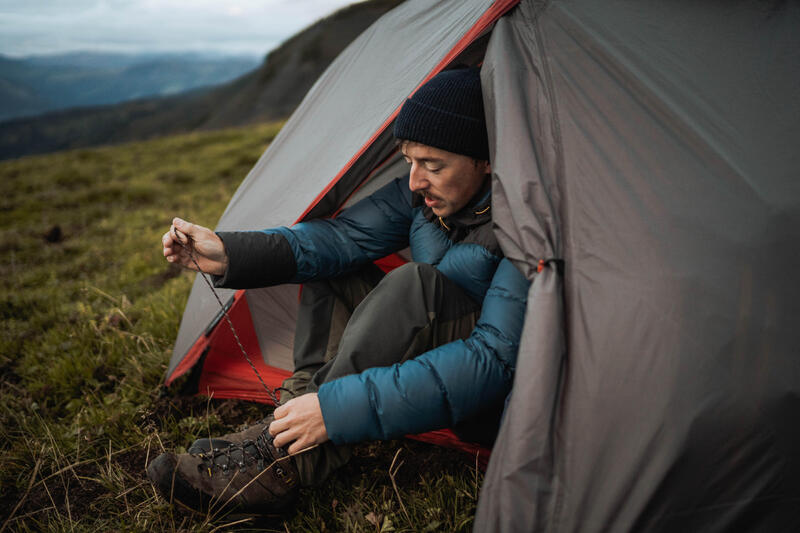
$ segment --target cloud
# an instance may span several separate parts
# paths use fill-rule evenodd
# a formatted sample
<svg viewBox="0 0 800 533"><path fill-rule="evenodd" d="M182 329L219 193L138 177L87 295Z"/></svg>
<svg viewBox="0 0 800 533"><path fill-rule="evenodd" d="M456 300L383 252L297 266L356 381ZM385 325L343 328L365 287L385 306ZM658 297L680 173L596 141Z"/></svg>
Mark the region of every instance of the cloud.
<svg viewBox="0 0 800 533"><path fill-rule="evenodd" d="M223 3L217 0L46 0L25 3L18 0L0 0L0 53L14 56L84 50L133 52L152 51L214 51L238 53L264 54L304 27L351 2L347 0L231 0Z"/></svg>

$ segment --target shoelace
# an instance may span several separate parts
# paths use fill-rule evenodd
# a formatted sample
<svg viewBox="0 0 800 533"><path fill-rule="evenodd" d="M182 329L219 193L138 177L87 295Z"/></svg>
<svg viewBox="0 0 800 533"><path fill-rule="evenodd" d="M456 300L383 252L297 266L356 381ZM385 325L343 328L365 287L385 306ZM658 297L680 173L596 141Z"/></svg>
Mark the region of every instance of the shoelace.
<svg viewBox="0 0 800 533"><path fill-rule="evenodd" d="M275 463L275 471L278 476L283 477L285 471L275 462L286 455L274 446L273 442L274 438L269 433L267 427L253 440L246 440L239 444L233 444L220 448L213 448L208 451L196 454L203 463L197 467L202 471L207 471L210 477L217 470L227 471L232 468L243 468L251 464L256 463L258 469L261 470Z"/></svg>
<svg viewBox="0 0 800 533"><path fill-rule="evenodd" d="M266 385L257 369L249 357L240 340L232 321L229 316L226 308L207 275L200 267L194 255L193 239L188 235L183 234L187 241L187 246L181 242L177 229L173 225L173 231L178 245L187 250L190 258L218 303L225 319L237 343L242 354L268 395L270 399L276 407L280 405L276 391L284 391L289 393L294 397L295 393L283 387L272 389ZM220 450L210 450L211 458L207 467L210 476L214 468L216 454L225 455L227 460L223 469L227 469L227 465L232 462L243 467L247 464L244 446L248 443L254 443L254 441L246 441L239 445L232 445ZM270 449L276 450L290 456L306 452L317 447L317 444L291 454L277 448L272 445L273 438L266 427L260 436L256 439L255 443L262 442L255 448L260 450L262 454L271 457L271 463L275 465L275 472L282 478L286 472L277 464L279 458L274 456ZM230 453L235 446L242 448L242 455L243 461L239 463L232 460ZM268 440L264 444L262 437ZM204 457L202 462L206 462Z"/></svg>
<svg viewBox="0 0 800 533"><path fill-rule="evenodd" d="M205 272L200 267L194 255L193 239L189 235L183 234L187 241L185 246L181 241L177 230L173 225L173 232L179 245L186 250L190 258L218 303L225 319L243 356L251 368L265 390L268 396L275 406L280 405L277 396L274 390L267 386L257 369L249 357L240 340L232 321L229 316L226 308Z"/></svg>

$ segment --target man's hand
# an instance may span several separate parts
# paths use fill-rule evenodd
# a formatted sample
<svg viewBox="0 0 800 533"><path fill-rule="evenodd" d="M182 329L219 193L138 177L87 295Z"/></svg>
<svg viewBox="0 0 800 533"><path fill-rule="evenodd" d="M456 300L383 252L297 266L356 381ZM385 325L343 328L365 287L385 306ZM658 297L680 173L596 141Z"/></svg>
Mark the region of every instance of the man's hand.
<svg viewBox="0 0 800 533"><path fill-rule="evenodd" d="M295 453L311 446L325 442L328 438L317 394L313 393L308 393L291 400L274 411L275 420L270 424L269 429L270 434L275 437L274 446L281 448L292 442L288 449L288 453Z"/></svg>
<svg viewBox="0 0 800 533"><path fill-rule="evenodd" d="M196 261L204 272L217 275L224 275L228 265L228 258L222 240L212 231L207 228L190 223L175 217L169 231L162 236L163 253L168 261L196 271L198 269L190 257L190 250L194 253Z"/></svg>

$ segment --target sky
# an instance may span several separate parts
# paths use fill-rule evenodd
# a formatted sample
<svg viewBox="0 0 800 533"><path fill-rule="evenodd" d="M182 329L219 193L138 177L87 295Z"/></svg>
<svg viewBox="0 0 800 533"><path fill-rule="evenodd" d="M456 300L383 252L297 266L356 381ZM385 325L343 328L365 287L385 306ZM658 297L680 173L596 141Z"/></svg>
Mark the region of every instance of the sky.
<svg viewBox="0 0 800 533"><path fill-rule="evenodd" d="M126 52L218 52L262 56L299 30L355 0L0 0L0 54L13 57L81 51Z"/></svg>

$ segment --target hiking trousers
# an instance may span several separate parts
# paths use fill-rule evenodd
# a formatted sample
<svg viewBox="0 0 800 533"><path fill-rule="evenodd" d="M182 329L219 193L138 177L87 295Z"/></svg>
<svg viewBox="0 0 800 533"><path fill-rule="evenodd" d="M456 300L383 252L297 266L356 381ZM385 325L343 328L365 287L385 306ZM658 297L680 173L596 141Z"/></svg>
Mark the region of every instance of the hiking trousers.
<svg viewBox="0 0 800 533"><path fill-rule="evenodd" d="M370 368L388 366L408 360L440 345L469 336L479 318L480 306L459 287L430 265L422 263L408 263L386 274L372 264L352 274L330 279L303 284L294 345L295 373L284 382L281 403L302 394L317 391L323 383ZM302 484L307 486L319 484L334 470L348 461L351 454L349 445L335 446L331 441L294 457ZM477 435L495 434L499 423L499 413L493 413L485 420L463 426L466 433Z"/></svg>

